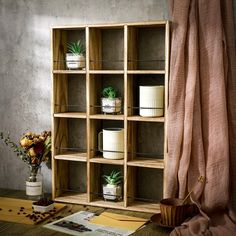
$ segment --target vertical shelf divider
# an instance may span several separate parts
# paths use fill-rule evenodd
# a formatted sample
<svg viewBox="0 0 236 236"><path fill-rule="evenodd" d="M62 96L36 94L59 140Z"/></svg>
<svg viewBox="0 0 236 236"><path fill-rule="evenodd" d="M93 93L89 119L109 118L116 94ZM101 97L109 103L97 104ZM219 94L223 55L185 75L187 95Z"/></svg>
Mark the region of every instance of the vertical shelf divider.
<svg viewBox="0 0 236 236"><path fill-rule="evenodd" d="M128 150L128 125L127 121L128 111L127 101L128 97L128 88L127 83L128 85L127 78L127 71L128 59L127 55L128 51L128 28L126 24L124 27L124 139L125 137L124 144L124 182L123 186L124 190L124 206L126 207L128 206L127 189L128 183L127 172L127 168Z"/></svg>
<svg viewBox="0 0 236 236"><path fill-rule="evenodd" d="M165 27L165 97L164 102L165 100L164 108L165 106L164 113L165 120L164 127L164 168L167 164L168 158L168 154L167 135L167 128L168 112L167 114L168 106L168 95L169 91L168 87L169 69L169 64L170 42L170 25L168 21L167 20ZM164 171L163 176L164 174L163 183L163 197L167 196L166 195L166 179L168 178L165 178L166 174L165 168Z"/></svg>
<svg viewBox="0 0 236 236"><path fill-rule="evenodd" d="M90 167L90 161L89 163L90 157L90 122L89 118L90 112L90 100L89 96L90 92L89 90L90 86L90 82L89 67L90 67L89 58L90 53L89 48L89 28L90 27L86 26L85 33L86 51L86 118L87 116L86 121L87 139L87 202L89 203L91 199L90 198L90 193L91 189L90 182L91 184Z"/></svg>

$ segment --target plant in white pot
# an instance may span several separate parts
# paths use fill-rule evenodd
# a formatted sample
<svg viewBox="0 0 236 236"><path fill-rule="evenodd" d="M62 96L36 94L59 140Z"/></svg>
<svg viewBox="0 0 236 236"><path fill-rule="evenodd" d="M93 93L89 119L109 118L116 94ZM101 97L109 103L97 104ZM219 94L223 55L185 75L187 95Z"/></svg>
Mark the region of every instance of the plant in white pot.
<svg viewBox="0 0 236 236"><path fill-rule="evenodd" d="M110 174L111 175L103 175L104 181L105 179L106 184L103 185L103 196L105 200L109 200L118 201L122 199L122 189L121 184L123 180L123 177L120 171L113 170Z"/></svg>
<svg viewBox="0 0 236 236"><path fill-rule="evenodd" d="M66 53L66 65L68 69L81 69L85 68L85 59L84 55L85 49L83 45L80 40L76 42L73 42L67 44L68 53Z"/></svg>
<svg viewBox="0 0 236 236"><path fill-rule="evenodd" d="M114 87L108 86L110 87L105 87L102 92L101 104L102 108L102 112L105 113L117 114L121 112L121 98L119 97L117 97L117 92Z"/></svg>

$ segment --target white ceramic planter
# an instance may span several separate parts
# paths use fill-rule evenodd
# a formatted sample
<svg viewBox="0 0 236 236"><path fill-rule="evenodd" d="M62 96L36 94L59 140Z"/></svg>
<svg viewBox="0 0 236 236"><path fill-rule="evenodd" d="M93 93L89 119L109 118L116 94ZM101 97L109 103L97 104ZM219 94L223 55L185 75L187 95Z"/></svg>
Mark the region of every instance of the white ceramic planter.
<svg viewBox="0 0 236 236"><path fill-rule="evenodd" d="M54 203L51 204L47 206L43 206L37 205L32 204L33 209L35 212L39 212L43 213L48 212L52 210L53 210L54 206Z"/></svg>
<svg viewBox="0 0 236 236"><path fill-rule="evenodd" d="M78 55L73 54L71 53L67 53L66 56L66 67L69 69L81 69L85 68L85 58L82 54Z"/></svg>
<svg viewBox="0 0 236 236"><path fill-rule="evenodd" d="M103 113L111 113L116 114L121 112L121 98L101 98L101 102L102 110Z"/></svg>
<svg viewBox="0 0 236 236"><path fill-rule="evenodd" d="M140 111L139 109L140 116L147 117L159 117L164 115L164 86L139 86L140 97L139 99Z"/></svg>
<svg viewBox="0 0 236 236"><path fill-rule="evenodd" d="M122 128L107 128L100 132L98 136L98 144L99 151L103 152L103 157L107 159L123 159L124 157L124 129Z"/></svg>
<svg viewBox="0 0 236 236"><path fill-rule="evenodd" d="M119 184L118 186L114 185L106 184L108 185L103 185L103 196L105 200L114 200L112 201L121 200L122 198L122 194L121 187Z"/></svg>

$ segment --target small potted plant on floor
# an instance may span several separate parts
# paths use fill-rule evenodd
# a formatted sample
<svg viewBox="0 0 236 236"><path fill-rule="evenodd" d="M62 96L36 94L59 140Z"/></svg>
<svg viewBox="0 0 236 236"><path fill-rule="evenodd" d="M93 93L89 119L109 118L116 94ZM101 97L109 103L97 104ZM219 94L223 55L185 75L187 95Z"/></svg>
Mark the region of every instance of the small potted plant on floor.
<svg viewBox="0 0 236 236"><path fill-rule="evenodd" d="M76 42L71 42L67 44L68 53L66 53L66 65L68 69L81 69L85 68L85 59L84 55L85 49L83 45L80 40Z"/></svg>
<svg viewBox="0 0 236 236"><path fill-rule="evenodd" d="M121 98L117 97L117 92L113 87L109 86L110 87L105 87L102 92L101 104L102 108L102 112L104 113L113 114L117 114L121 112Z"/></svg>
<svg viewBox="0 0 236 236"><path fill-rule="evenodd" d="M123 178L120 171L113 170L110 175L103 175L104 181L105 179L106 184L103 185L103 196L105 200L107 200L118 201L122 199L122 191L121 185Z"/></svg>

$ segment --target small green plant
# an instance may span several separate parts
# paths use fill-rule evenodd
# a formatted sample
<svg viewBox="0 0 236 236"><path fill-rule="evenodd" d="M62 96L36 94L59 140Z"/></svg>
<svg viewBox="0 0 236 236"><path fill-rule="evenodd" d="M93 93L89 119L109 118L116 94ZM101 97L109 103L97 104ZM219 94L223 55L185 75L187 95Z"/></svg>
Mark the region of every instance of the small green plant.
<svg viewBox="0 0 236 236"><path fill-rule="evenodd" d="M102 96L105 98L116 98L117 94L117 92L113 87L109 86L109 87L104 88L102 92Z"/></svg>
<svg viewBox="0 0 236 236"><path fill-rule="evenodd" d="M106 182L106 184L113 185L117 186L118 185L122 182L123 178L122 174L121 176L121 171L119 171L113 170L110 175L103 175L103 177Z"/></svg>
<svg viewBox="0 0 236 236"><path fill-rule="evenodd" d="M75 55L79 55L84 53L85 51L85 49L83 45L79 39L77 42L72 42L67 44L68 52L69 52Z"/></svg>

